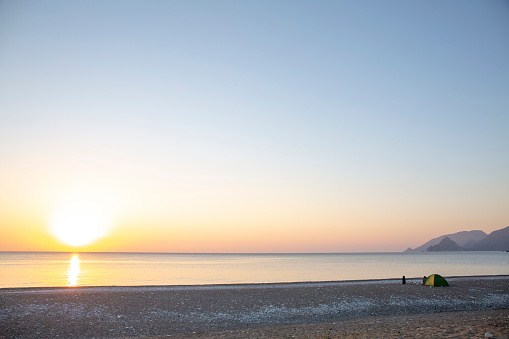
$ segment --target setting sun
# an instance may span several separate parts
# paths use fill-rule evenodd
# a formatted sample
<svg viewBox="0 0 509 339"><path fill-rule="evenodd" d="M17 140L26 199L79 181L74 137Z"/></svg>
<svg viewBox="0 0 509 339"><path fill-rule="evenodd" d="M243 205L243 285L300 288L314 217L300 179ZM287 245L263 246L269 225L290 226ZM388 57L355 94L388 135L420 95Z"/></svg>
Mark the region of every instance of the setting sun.
<svg viewBox="0 0 509 339"><path fill-rule="evenodd" d="M64 204L57 209L50 222L50 228L51 232L58 240L67 245L78 247L88 245L105 236L109 231L111 227L111 219L107 210L98 203L91 201L84 201L80 200Z"/></svg>

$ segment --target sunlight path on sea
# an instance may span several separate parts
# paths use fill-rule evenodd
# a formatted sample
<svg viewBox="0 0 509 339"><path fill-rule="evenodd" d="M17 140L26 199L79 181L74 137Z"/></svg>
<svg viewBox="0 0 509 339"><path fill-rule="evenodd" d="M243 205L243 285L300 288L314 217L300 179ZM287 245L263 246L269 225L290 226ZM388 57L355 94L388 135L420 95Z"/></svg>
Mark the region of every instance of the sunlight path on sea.
<svg viewBox="0 0 509 339"><path fill-rule="evenodd" d="M74 254L69 262L69 266L67 272L68 276L67 283L67 287L74 287L78 286L78 280L80 272L80 262L79 258L77 254Z"/></svg>

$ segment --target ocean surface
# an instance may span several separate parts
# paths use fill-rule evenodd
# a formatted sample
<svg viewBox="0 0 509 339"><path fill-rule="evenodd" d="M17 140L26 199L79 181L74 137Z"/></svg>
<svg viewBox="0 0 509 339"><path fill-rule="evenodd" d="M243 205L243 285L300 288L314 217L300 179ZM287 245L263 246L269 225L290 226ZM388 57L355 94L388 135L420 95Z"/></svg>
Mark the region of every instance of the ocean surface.
<svg viewBox="0 0 509 339"><path fill-rule="evenodd" d="M71 253L49 252L0 252L0 288L23 287L128 286L159 285L191 285L214 284L291 282L383 279L400 278L404 275L408 278L416 278L436 273L446 276L509 275L509 253L501 252L370 253L320 254L172 254L150 253Z"/></svg>

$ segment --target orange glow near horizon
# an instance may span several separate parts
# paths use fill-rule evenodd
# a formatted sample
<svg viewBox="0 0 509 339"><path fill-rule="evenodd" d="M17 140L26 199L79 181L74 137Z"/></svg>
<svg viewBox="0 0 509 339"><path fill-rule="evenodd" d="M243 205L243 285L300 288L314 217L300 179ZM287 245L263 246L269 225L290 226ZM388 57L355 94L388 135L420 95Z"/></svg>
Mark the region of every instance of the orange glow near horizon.
<svg viewBox="0 0 509 339"><path fill-rule="evenodd" d="M322 220L318 226L311 217L304 218L305 214L301 212L301 221L293 219L291 225L281 220L271 222L271 218L258 216L250 221L242 221L240 217L228 220L225 216L214 220L206 215L190 216L186 218L174 219L154 219L147 215L143 218L127 218L119 219L109 233L87 245L75 246L61 242L50 233L44 219L34 217L25 221L18 219L9 220L5 223L0 219L1 224L25 225L19 228L0 227L0 235L1 251L47 251L70 252L153 252L176 253L243 253L270 252L268 253L340 252L402 251L409 247L416 247L428 240L439 235L442 231L426 226L433 223L428 219L421 221L413 230L405 227L405 220L391 219L391 228L374 223L371 218L358 216L357 221L352 220L348 223L343 223L340 218L331 217L331 221ZM390 222L383 219L385 226Z"/></svg>
<svg viewBox="0 0 509 339"><path fill-rule="evenodd" d="M413 220L412 213L419 214L409 208L399 210L391 206L395 202L381 199L376 208L370 208L367 214L360 201L330 197L338 203L332 205L326 201L318 199L312 200L304 199L307 195L292 194L278 200L274 197L265 199L242 192L220 193L221 201L207 204L184 195L178 200L174 191L168 190L163 192L152 186L152 195L147 192L130 191L128 186L108 185L98 179L86 189L81 179L81 186L67 184L57 185L53 191L50 186L41 197L26 205L14 205L15 200L0 196L0 206L4 206L0 215L0 251L110 252L216 253L240 253L369 252L402 251L409 247L416 247L428 240L444 233L445 228L451 233L467 229L474 229L485 219L484 214L465 214L459 215L448 213L427 214L418 220ZM500 225L500 221L495 218L489 224ZM489 233L490 229L478 227Z"/></svg>

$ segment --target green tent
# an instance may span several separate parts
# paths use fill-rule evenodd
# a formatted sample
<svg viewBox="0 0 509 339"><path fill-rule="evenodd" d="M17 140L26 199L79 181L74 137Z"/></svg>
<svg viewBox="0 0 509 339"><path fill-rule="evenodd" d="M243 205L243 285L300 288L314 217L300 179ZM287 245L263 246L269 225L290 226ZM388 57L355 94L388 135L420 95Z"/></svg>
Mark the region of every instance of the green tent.
<svg viewBox="0 0 509 339"><path fill-rule="evenodd" d="M425 285L439 287L444 287L449 286L448 282L441 276L437 274L433 274L426 278Z"/></svg>

